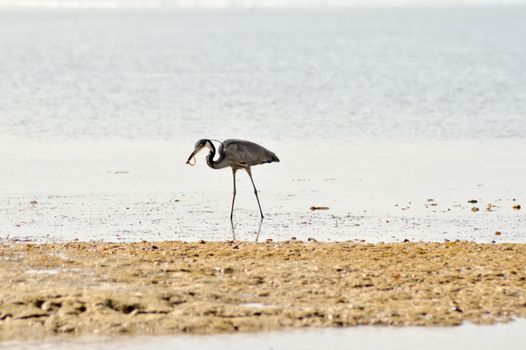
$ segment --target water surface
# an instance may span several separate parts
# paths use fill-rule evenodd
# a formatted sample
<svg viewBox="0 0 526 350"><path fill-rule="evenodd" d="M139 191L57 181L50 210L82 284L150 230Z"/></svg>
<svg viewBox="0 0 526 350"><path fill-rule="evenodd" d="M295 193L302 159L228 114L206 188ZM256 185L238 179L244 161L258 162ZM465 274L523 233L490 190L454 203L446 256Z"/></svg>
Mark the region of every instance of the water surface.
<svg viewBox="0 0 526 350"><path fill-rule="evenodd" d="M41 242L59 240L225 240L234 236L228 218L232 188L230 172L208 170L202 157L194 169L183 164L198 138L249 138L278 153L282 163L255 167L254 174L267 217L258 236L259 221L250 183L244 173L239 178L234 234L240 239L297 239L382 241L466 239L484 242L525 241L524 210L513 210L511 206L524 204L526 112L526 20L526 6L497 7L294 9L24 9L0 9L0 238ZM328 211L309 211L310 206L328 206Z"/></svg>

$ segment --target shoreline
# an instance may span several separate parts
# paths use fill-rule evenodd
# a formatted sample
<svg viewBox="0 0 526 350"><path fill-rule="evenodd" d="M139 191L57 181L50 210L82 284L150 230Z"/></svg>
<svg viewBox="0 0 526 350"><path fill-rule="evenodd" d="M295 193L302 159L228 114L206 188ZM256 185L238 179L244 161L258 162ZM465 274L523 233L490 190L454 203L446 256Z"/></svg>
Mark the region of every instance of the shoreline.
<svg viewBox="0 0 526 350"><path fill-rule="evenodd" d="M0 292L0 341L67 335L163 335L180 333L203 334L273 330L310 327L344 327L362 325L422 326L451 326L469 322L477 324L489 324L526 316L526 244L481 244L469 242L425 243L327 243L298 241L253 243L235 241L190 243L170 241L164 242L120 243L0 244L0 276L6 283Z"/></svg>

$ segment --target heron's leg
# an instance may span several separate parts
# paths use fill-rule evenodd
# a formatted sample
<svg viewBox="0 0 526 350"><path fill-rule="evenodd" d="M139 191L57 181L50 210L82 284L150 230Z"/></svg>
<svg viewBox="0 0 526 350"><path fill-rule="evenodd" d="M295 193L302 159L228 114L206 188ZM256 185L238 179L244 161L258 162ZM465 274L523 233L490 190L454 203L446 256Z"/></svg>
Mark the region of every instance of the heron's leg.
<svg viewBox="0 0 526 350"><path fill-rule="evenodd" d="M254 190L255 195L257 200L258 205L261 217L262 220L264 217L264 215L263 215L260 203L258 196L258 193L252 177L251 170L248 166L247 168L245 168L251 180Z"/></svg>
<svg viewBox="0 0 526 350"><path fill-rule="evenodd" d="M233 181L233 196L232 201L230 219L232 223L233 218L234 202L235 202L236 192L236 173L237 169L233 168L232 167Z"/></svg>

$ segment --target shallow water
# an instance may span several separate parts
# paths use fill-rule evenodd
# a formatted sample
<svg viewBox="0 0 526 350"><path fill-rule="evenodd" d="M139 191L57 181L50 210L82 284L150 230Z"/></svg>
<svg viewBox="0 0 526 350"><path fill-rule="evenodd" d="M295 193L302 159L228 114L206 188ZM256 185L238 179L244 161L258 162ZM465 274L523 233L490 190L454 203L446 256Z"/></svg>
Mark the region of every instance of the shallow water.
<svg viewBox="0 0 526 350"><path fill-rule="evenodd" d="M388 327L359 327L340 329L288 330L290 331L198 336L185 335L160 337L106 338L87 337L79 339L29 343L13 342L2 344L7 349L69 349L73 347L77 349L120 349L124 347L128 349L167 349L182 348L191 350L206 349L227 349L231 350L244 349L312 349L331 348L390 349L473 349L488 350L502 347L510 350L523 349L526 338L526 321L522 319L506 324L498 324L490 326L478 326L469 324L456 327L406 327L402 328Z"/></svg>
<svg viewBox="0 0 526 350"><path fill-rule="evenodd" d="M524 205L525 193L526 77L523 66L526 61L526 6L498 7L295 9L228 9L216 10L150 9L0 9L0 239L35 241L96 240L126 241L179 239L184 240L266 239L368 240L379 241L466 239L482 242L522 242L526 239L525 210L512 210L512 205ZM197 139L204 137L223 139L233 137L253 140L278 153L282 163L255 167L253 171L266 216L259 233L257 209L248 177L240 173L234 233L228 220L232 188L230 172L208 170L202 157L194 169L183 164ZM480 212L472 213L470 199L477 199ZM328 206L328 211L309 211L310 206Z"/></svg>
<svg viewBox="0 0 526 350"><path fill-rule="evenodd" d="M266 217L257 236L260 221L256 203L248 176L239 173L235 215L235 238L253 241L313 238L322 241L363 240L372 242L414 240L438 241L459 239L483 242L524 242L526 235L524 208L526 195L522 180L526 177L526 153L513 151L522 148L520 142L501 142L490 144L474 142L405 143L401 142L380 144L369 142L335 145L299 144L274 142L269 145L283 160L279 163L255 167L253 171ZM117 241L162 240L225 240L233 237L229 219L233 177L228 169L216 171L207 167L201 154L194 168L184 164L193 143L79 143L25 144L21 151L16 144L0 153L0 167L10 170L0 176L0 231L3 239L38 241L96 240ZM311 211L310 206L327 206L328 210ZM513 205L523 205L521 210L513 209ZM476 204L467 203L473 199L477 200Z"/></svg>

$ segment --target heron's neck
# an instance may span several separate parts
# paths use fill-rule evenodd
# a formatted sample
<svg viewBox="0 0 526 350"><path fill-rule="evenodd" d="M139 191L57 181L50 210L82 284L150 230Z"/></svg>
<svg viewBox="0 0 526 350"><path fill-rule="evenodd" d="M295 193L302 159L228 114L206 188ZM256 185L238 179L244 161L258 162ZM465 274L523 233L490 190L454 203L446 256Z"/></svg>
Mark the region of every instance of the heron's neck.
<svg viewBox="0 0 526 350"><path fill-rule="evenodd" d="M217 165L218 161L214 161L214 159L216 152L215 146L211 143L213 142L208 142L208 143L210 146L210 151L206 158L206 159L208 166L214 169L217 169Z"/></svg>

